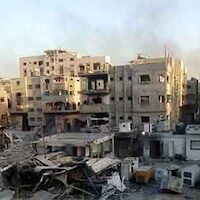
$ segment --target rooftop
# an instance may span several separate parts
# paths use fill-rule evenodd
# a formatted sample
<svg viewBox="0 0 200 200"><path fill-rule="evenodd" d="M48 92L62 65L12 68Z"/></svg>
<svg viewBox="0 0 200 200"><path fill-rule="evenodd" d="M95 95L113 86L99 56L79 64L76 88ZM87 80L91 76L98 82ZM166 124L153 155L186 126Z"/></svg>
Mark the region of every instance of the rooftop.
<svg viewBox="0 0 200 200"><path fill-rule="evenodd" d="M112 138L112 134L106 133L87 133L76 132L72 133L65 133L57 134L50 136L44 138L45 144L45 145L50 146L62 147L67 145L80 146L85 146L91 144L89 143L94 143L99 144ZM42 138L41 137L40 142L42 142Z"/></svg>

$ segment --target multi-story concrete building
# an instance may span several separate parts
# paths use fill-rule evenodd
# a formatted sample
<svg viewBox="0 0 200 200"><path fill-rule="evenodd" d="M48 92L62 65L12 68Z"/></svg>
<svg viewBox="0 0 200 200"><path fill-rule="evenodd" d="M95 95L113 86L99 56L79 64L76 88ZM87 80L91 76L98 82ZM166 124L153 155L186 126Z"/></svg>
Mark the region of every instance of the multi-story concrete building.
<svg viewBox="0 0 200 200"><path fill-rule="evenodd" d="M199 96L198 98L199 93L198 90L199 90L198 86L199 84L198 79L194 78L191 78L191 80L188 80L187 83L185 99L184 104L181 110L182 115L181 120L183 122L186 124L197 123L199 119L198 118Z"/></svg>
<svg viewBox="0 0 200 200"><path fill-rule="evenodd" d="M51 133L77 130L86 125L86 120L83 116L79 114L79 110L81 103L81 79L80 75L94 71L103 70L106 66L107 61L108 58L104 56L82 56L76 53L67 52L66 50L59 50L51 50L45 51L43 55L27 57L23 57L19 59L20 69L20 79L13 79L11 83L12 87L12 101L13 103L11 111L14 123L18 123L21 127L28 127L32 129L35 127L44 127L46 132Z"/></svg>
<svg viewBox="0 0 200 200"><path fill-rule="evenodd" d="M88 72L82 74L82 86L81 90L82 98L82 104L80 108L80 112L86 118L88 127L91 127L104 125L109 123L109 116L110 112L109 107L109 86L110 80L109 76L110 68L110 61L108 57L103 63L95 63L94 62L92 71Z"/></svg>
<svg viewBox="0 0 200 200"><path fill-rule="evenodd" d="M111 104L111 124L115 126L122 122L132 121L132 127L138 129L144 123L148 123L156 125L159 120L163 120L167 123L169 128L174 128L180 117L180 108L183 104L183 96L185 92L186 82L186 68L182 61L171 58L159 58L151 59L145 58L133 60L130 64L121 66L114 66L111 71L110 77L111 83L111 92L110 96Z"/></svg>
<svg viewBox="0 0 200 200"><path fill-rule="evenodd" d="M108 61L106 61L107 57L103 56L93 56L95 57L87 56L82 56L76 53L69 52L65 50L57 49L53 50L46 50L43 55L26 57L22 57L19 59L20 71L20 76L22 77L39 76L62 75L60 76L73 76L71 77L77 76L81 73L92 71L95 69L97 70L99 66L99 62L100 64L104 64Z"/></svg>
<svg viewBox="0 0 200 200"><path fill-rule="evenodd" d="M0 89L0 127L5 127L9 125L9 113L8 111L9 97L6 91L2 89Z"/></svg>
<svg viewBox="0 0 200 200"><path fill-rule="evenodd" d="M42 101L41 90L40 77L26 77L22 78L17 78L11 79L11 105L12 105L10 109L11 117L11 127L21 130L24 129L33 129L36 127L42 126L45 123L43 122Z"/></svg>
<svg viewBox="0 0 200 200"><path fill-rule="evenodd" d="M78 130L82 126L82 122L79 115L79 108L81 103L80 94L81 86L81 82L79 77L65 76L57 76L44 76L41 78L42 86L42 105L45 119L46 127L46 132L61 132L74 130Z"/></svg>

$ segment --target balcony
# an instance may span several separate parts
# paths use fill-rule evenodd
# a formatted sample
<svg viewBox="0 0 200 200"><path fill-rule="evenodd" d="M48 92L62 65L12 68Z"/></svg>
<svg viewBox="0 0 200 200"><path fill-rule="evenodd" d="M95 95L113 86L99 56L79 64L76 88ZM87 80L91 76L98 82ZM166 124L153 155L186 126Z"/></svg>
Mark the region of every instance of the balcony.
<svg viewBox="0 0 200 200"><path fill-rule="evenodd" d="M55 95L49 94L51 95L44 95L43 100L44 101L54 102L59 101L67 101L68 97L69 99L68 95Z"/></svg>
<svg viewBox="0 0 200 200"><path fill-rule="evenodd" d="M80 77L81 76L86 77L91 76L95 76L104 75L108 76L109 74L109 70L108 70L104 69L106 70L92 71L81 71L78 73Z"/></svg>
<svg viewBox="0 0 200 200"><path fill-rule="evenodd" d="M92 90L82 90L81 93L84 94L90 95L97 94L109 94L109 90L108 89L104 89L94 90L90 89Z"/></svg>
<svg viewBox="0 0 200 200"><path fill-rule="evenodd" d="M109 111L109 105L108 105L101 103L99 104L88 104L90 105L84 104L80 106L80 113L86 113L84 114L91 113L108 113Z"/></svg>
<svg viewBox="0 0 200 200"><path fill-rule="evenodd" d="M9 110L9 112L14 114L15 113L26 113L27 111L27 105L16 105L15 107L11 107Z"/></svg>
<svg viewBox="0 0 200 200"><path fill-rule="evenodd" d="M66 102L68 103L62 102L54 102L56 103L50 102L52 103L46 103L44 109L44 113L74 113L79 111L79 107L74 103L70 103Z"/></svg>

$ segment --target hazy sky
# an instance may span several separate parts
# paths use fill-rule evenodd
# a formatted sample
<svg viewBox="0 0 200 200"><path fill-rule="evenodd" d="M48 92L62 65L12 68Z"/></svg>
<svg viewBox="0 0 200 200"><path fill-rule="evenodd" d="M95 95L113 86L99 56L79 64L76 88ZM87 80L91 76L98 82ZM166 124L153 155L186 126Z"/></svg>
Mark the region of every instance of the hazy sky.
<svg viewBox="0 0 200 200"><path fill-rule="evenodd" d="M190 75L200 76L200 1L184 0L70 0L0 0L0 76L6 76L13 77L18 76L18 57L23 56L42 54L44 49L53 48L64 48L70 51L76 51L82 54L97 55L110 55L113 64L119 64L126 63L136 57L137 53L141 53L153 56L157 56L164 55L164 47L168 46L175 57L182 57L188 66L188 70Z"/></svg>

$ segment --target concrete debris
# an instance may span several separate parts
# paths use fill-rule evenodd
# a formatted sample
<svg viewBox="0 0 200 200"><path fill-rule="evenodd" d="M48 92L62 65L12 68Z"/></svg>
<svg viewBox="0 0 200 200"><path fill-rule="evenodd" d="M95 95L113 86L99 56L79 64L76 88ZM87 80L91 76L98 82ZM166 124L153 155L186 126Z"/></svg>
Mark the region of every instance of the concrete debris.
<svg viewBox="0 0 200 200"><path fill-rule="evenodd" d="M121 162L119 159L113 159L106 157L105 158L99 159L89 159L91 160L87 161L87 165L90 166L95 173L98 174L107 169L111 167L115 166Z"/></svg>
<svg viewBox="0 0 200 200"><path fill-rule="evenodd" d="M109 177L107 181L108 185L112 185L112 186L116 187L117 190L121 192L125 192L123 191L127 188L126 187L124 184L124 179L121 180L119 174L116 172L115 171L110 179Z"/></svg>
<svg viewBox="0 0 200 200"><path fill-rule="evenodd" d="M123 192L126 190L126 186L124 184L124 180L121 180L119 174L116 172L114 172L112 176L107 180L107 184L102 186L102 192L101 192L102 194L100 198L98 199L103 200L109 199L107 198L115 194L116 191Z"/></svg>
<svg viewBox="0 0 200 200"><path fill-rule="evenodd" d="M173 176L164 176L161 182L160 189L161 192L167 192L178 193L182 193L183 185L181 182L181 179Z"/></svg>
<svg viewBox="0 0 200 200"><path fill-rule="evenodd" d="M183 184L191 182L190 187L194 187L200 179L200 169L198 165L191 164L186 166L183 161L161 161L142 162L142 157L126 157L122 159L116 159L103 142L107 143L110 139L110 135L98 137L92 133L89 142L85 134L78 139L79 135L73 136L72 134L67 136L63 134L52 138L56 138L57 143L51 142L53 146L44 146L45 156L36 150L39 144L34 138L29 140L29 132L24 138L21 133L13 135L13 144L9 144L7 149L0 153L0 199L29 199L33 200L46 199L50 200L57 199L81 199L83 194L85 199L98 199L102 200L111 199L126 199L130 200L149 199L174 199L189 198L198 199L200 192L196 188L192 188L196 193L191 195L189 186L183 190ZM93 149L90 154L86 154L86 149L92 150L93 146L104 146L103 150L108 154L93 154ZM69 154L65 145L74 143L78 144L70 147L73 151L76 147L77 155ZM79 146L80 144L85 145L85 150ZM56 144L59 144L59 148L57 148ZM171 196L173 192L176 196Z"/></svg>

